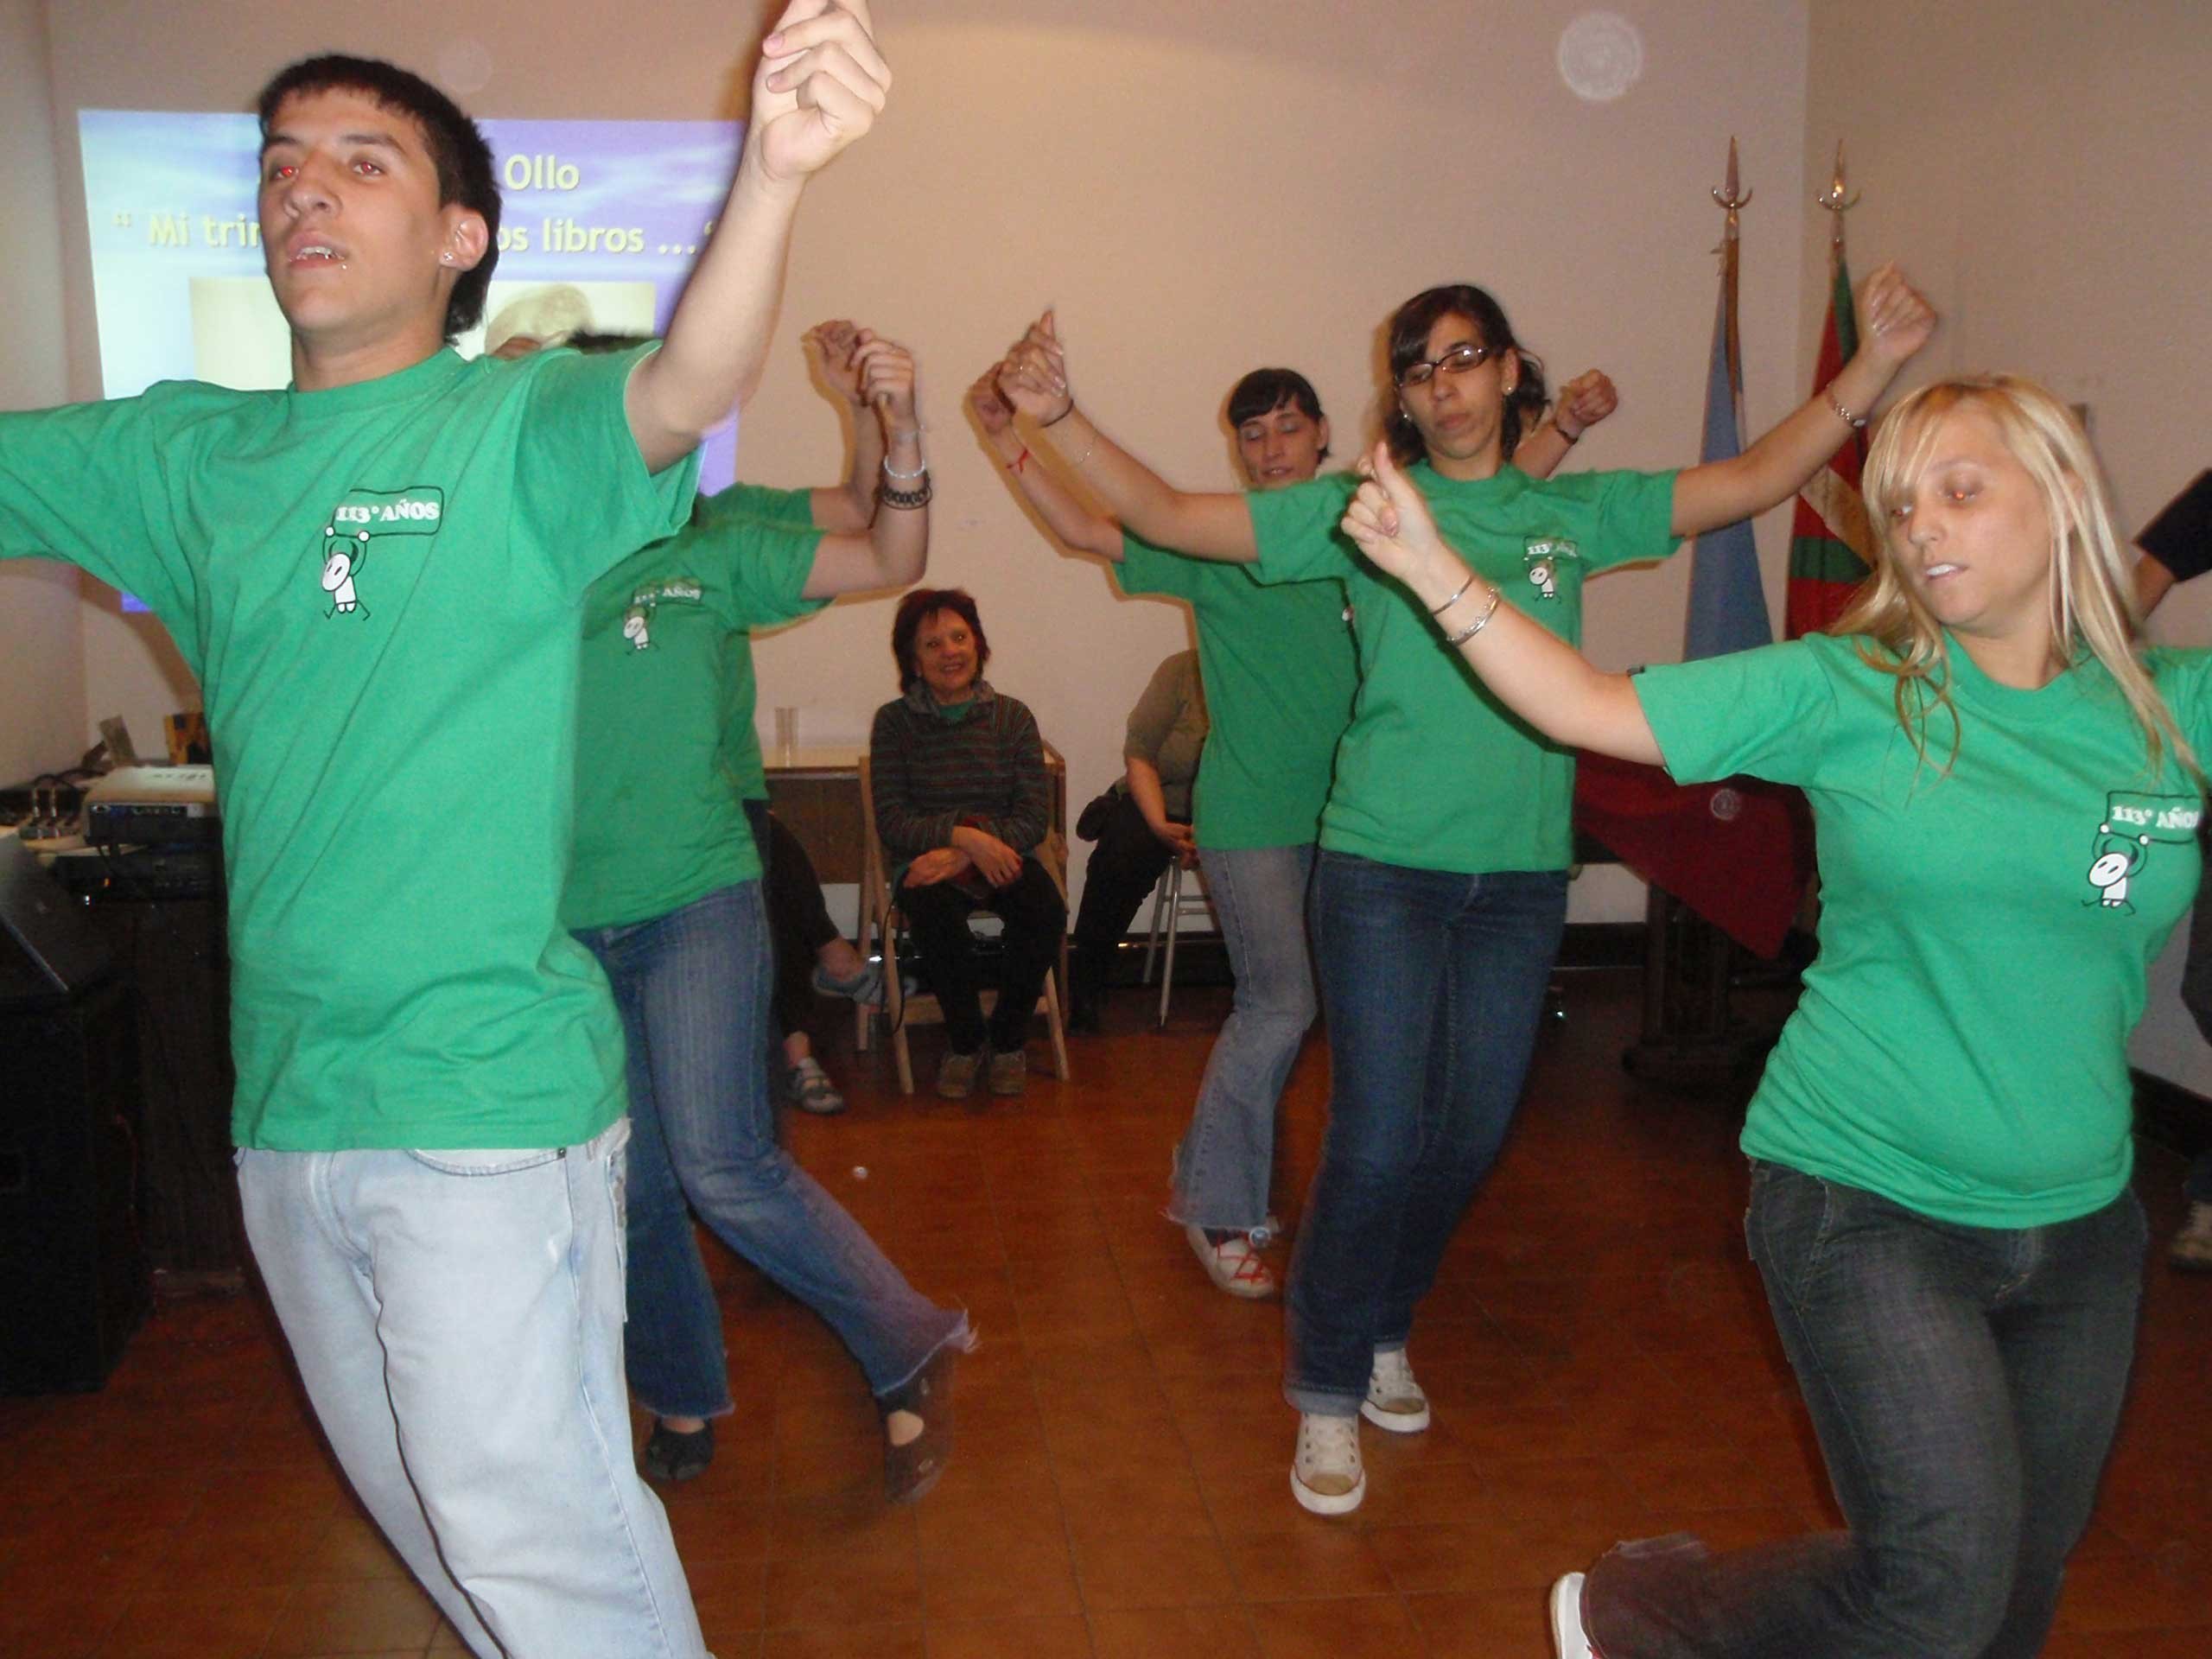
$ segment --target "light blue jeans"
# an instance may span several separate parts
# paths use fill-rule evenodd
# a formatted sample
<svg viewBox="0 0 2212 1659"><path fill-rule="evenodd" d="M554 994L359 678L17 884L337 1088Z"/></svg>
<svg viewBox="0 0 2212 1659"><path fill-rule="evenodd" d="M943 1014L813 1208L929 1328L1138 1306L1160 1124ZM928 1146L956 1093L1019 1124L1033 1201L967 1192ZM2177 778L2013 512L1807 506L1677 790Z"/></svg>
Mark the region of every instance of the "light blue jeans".
<svg viewBox="0 0 2212 1659"><path fill-rule="evenodd" d="M634 1471L622 1356L625 1121L575 1147L506 1151L239 1153L238 1181L251 1246L322 1428L369 1513L475 1654L546 1659L698 1659L706 1650L663 1510Z"/></svg>
<svg viewBox="0 0 2212 1659"><path fill-rule="evenodd" d="M630 1380L641 1402L663 1415L713 1415L729 1408L719 1313L699 1261L689 1211L695 1211L720 1238L830 1324L856 1359L878 1400L898 1391L948 1342L968 1342L966 1316L922 1298L851 1216L780 1145L763 1060L774 977L760 882L749 880L716 890L652 921L577 932L607 970L626 1032L632 1124L629 1197Z"/></svg>
<svg viewBox="0 0 2212 1659"><path fill-rule="evenodd" d="M1262 849L1201 849L1200 857L1209 896L1224 938L1235 979L1233 1007L1211 1050L1190 1126L1177 1150L1170 1219L1213 1229L1255 1233L1267 1226L1277 1103L1318 1007L1306 911L1316 849L1306 844Z"/></svg>

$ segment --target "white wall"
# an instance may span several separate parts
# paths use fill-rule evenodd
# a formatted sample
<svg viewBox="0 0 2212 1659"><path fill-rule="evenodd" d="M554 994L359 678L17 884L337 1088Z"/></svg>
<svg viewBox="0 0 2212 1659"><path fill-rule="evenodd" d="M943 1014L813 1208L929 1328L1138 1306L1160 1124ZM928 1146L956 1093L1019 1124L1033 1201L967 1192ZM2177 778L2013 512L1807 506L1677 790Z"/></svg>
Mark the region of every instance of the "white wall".
<svg viewBox="0 0 2212 1659"><path fill-rule="evenodd" d="M997 647L993 679L1036 708L1046 734L1069 754L1078 801L1117 771L1122 719L1158 658L1188 642L1188 620L1173 607L1113 601L1102 571L1057 552L1017 507L958 410L958 393L1044 302L1058 302L1086 407L1173 478L1198 486L1234 481L1219 404L1238 374L1263 361L1300 366L1319 385L1348 460L1375 401L1376 329L1394 304L1429 283L1470 277L1497 290L1523 336L1561 373L1603 364L1623 386L1623 412L1581 448L1574 466L1672 465L1694 457L1720 215L1709 199L1733 132L1758 198L1747 213L1744 324L1752 423L1770 423L1801 397L1799 290L1811 228L1801 192L1808 22L1804 0L1621 4L1643 37L1643 79L1617 102L1583 103L1564 86L1555 61L1561 30L1586 8L1548 0L1512 7L1432 0L1346 9L1330 0L1130 1L1109 10L1084 0L881 0L879 29L898 73L892 109L876 132L815 187L803 214L783 316L785 344L747 417L741 474L779 484L826 480L840 464L836 420L805 384L795 336L817 317L849 314L910 342L920 356L938 493L932 579L975 589ZM243 108L266 70L299 53L341 43L433 69L461 43L483 42L494 73L464 100L484 115L690 117L726 113L745 41L721 0L668 0L641 16L669 50L644 49L633 26L611 54L603 14L575 0L548 0L522 40L493 0L391 4L360 23L275 0L113 0L49 8L62 175L74 180L77 107ZM759 646L762 704L800 707L804 741L859 739L892 682L886 603L844 605ZM1596 583L1587 633L1594 655L1617 665L1679 655L1684 563ZM86 632L91 710L150 718L177 695L174 664L123 619L94 611ZM61 193L70 257L73 387L87 396L98 385L82 245L80 189ZM1592 878L1575 913L1640 917L1636 886ZM1787 514L1764 528L1777 602Z"/></svg>
<svg viewBox="0 0 2212 1659"><path fill-rule="evenodd" d="M2118 6L2043 0L1934 8L1914 0L1815 0L1804 194L1826 182L1836 137L1847 139L1852 181L1866 195L1849 219L1855 270L1893 254L1904 259L1944 315L1945 327L1916 378L1980 368L2025 371L2091 408L2091 429L2111 478L2122 526L2133 532L2211 461L2199 398L2212 378L2212 339L2204 298L2212 232L2202 203L2212 143L2212 10L2196 0L2133 0ZM2174 998L2185 927L2158 969L2133 1056L2145 1069L2212 1094L2212 1055ZM2212 582L2178 589L2154 619L2154 633L2174 643L2212 644ZM1818 262L1808 262L1803 302L1808 340L1824 303Z"/></svg>
<svg viewBox="0 0 2212 1659"><path fill-rule="evenodd" d="M43 10L35 0L0 0L0 149L10 161L0 172L0 224L10 227L10 252L0 266L0 316L5 316L9 346L0 355L0 409L41 406L63 400L68 393L62 346L62 264ZM76 574L63 566L10 561L0 567L0 784L74 764L85 745L83 648Z"/></svg>

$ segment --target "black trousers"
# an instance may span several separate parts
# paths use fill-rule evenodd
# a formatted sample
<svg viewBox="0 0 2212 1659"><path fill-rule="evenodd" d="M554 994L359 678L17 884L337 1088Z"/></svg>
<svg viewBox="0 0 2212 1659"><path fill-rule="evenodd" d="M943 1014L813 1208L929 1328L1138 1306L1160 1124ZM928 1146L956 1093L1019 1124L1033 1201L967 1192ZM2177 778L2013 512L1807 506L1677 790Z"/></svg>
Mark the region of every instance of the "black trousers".
<svg viewBox="0 0 2212 1659"><path fill-rule="evenodd" d="M896 896L922 952L923 977L941 1002L951 1047L961 1053L975 1053L987 1040L999 1052L1020 1050L1046 973L1056 957L1065 925L1065 905L1052 877L1034 858L1025 857L1017 880L982 900L952 881L899 888ZM986 965L980 961L966 920L979 907L1000 916L1005 926L997 967L999 998L987 1032L980 1001Z"/></svg>
<svg viewBox="0 0 2212 1659"><path fill-rule="evenodd" d="M818 876L804 846L762 801L748 800L744 804L763 868L763 898L769 924L774 966L774 987L770 1034L772 1049L780 1062L782 1036L807 1027L816 1007L811 979L819 949L840 935L827 909Z"/></svg>
<svg viewBox="0 0 2212 1659"><path fill-rule="evenodd" d="M1090 857L1073 937L1075 947L1071 1000L1077 1009L1093 1006L1103 991L1117 946L1173 856L1172 849L1152 833L1133 798L1121 796Z"/></svg>

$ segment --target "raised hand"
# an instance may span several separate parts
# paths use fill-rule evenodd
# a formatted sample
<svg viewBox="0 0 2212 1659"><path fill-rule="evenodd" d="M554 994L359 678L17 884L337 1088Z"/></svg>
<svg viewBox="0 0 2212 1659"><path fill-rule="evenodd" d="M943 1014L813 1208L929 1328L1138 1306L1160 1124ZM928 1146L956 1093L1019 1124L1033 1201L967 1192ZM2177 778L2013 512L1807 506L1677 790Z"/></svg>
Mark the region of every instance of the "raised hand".
<svg viewBox="0 0 2212 1659"><path fill-rule="evenodd" d="M1926 346L1938 322L1937 315L1926 298L1912 287L1894 262L1878 266L1862 283L1858 298L1861 351L1893 371Z"/></svg>
<svg viewBox="0 0 2212 1659"><path fill-rule="evenodd" d="M853 366L859 382L861 403L874 409L882 423L887 440L918 430L915 362L911 353L903 346L863 328L858 334Z"/></svg>
<svg viewBox="0 0 2212 1659"><path fill-rule="evenodd" d="M1387 444L1380 442L1359 467L1365 480L1352 498L1341 521L1341 528L1371 563L1421 594L1438 566L1459 561L1442 542L1421 492L1390 458Z"/></svg>
<svg viewBox="0 0 2212 1659"><path fill-rule="evenodd" d="M753 78L747 149L767 178L788 183L802 182L868 130L887 102L892 73L874 41L868 0L793 0L763 43L761 59Z"/></svg>
<svg viewBox="0 0 2212 1659"><path fill-rule="evenodd" d="M1058 336L1055 312L1048 308L1009 352L1000 370L999 385L1001 394L1018 411L1043 424L1058 421L1072 409L1075 401L1068 379L1065 348Z"/></svg>
<svg viewBox="0 0 2212 1659"><path fill-rule="evenodd" d="M1601 370L1592 369L1567 382L1560 389L1554 412L1554 421L1562 435L1571 440L1579 438L1583 433L1613 413L1618 407L1618 398L1615 385Z"/></svg>
<svg viewBox="0 0 2212 1659"><path fill-rule="evenodd" d="M861 331L849 320L836 319L817 323L801 337L810 360L828 386L856 408L864 407L867 401L861 389L860 378L855 357Z"/></svg>
<svg viewBox="0 0 2212 1659"><path fill-rule="evenodd" d="M1002 363L992 366L970 386L966 396L967 405L975 415L985 435L995 438L1010 429L1015 412L999 391L998 379L1006 365Z"/></svg>

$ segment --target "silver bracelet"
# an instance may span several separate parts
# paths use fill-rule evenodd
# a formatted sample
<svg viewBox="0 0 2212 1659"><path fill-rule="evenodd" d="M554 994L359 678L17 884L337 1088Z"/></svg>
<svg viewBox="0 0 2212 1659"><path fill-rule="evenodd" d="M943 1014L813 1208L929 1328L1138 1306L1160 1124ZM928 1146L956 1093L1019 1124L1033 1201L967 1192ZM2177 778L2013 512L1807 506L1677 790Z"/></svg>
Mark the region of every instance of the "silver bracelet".
<svg viewBox="0 0 2212 1659"><path fill-rule="evenodd" d="M1471 639L1488 625L1502 601L1502 588L1493 583L1490 588L1489 602L1481 613L1461 632L1446 637L1443 643L1448 647L1459 647Z"/></svg>
<svg viewBox="0 0 2212 1659"><path fill-rule="evenodd" d="M1840 401L1834 393L1832 386L1823 390L1831 410L1849 426L1855 429L1862 429L1867 425L1867 416L1855 413Z"/></svg>
<svg viewBox="0 0 2212 1659"><path fill-rule="evenodd" d="M911 481L925 476L929 471L925 459L920 467L912 472L902 472L893 467L887 454L881 461L881 469L887 477L897 481Z"/></svg>
<svg viewBox="0 0 2212 1659"><path fill-rule="evenodd" d="M1452 595L1429 613L1432 618L1440 616L1443 612L1448 609L1464 595L1475 579L1470 571L1465 579Z"/></svg>

